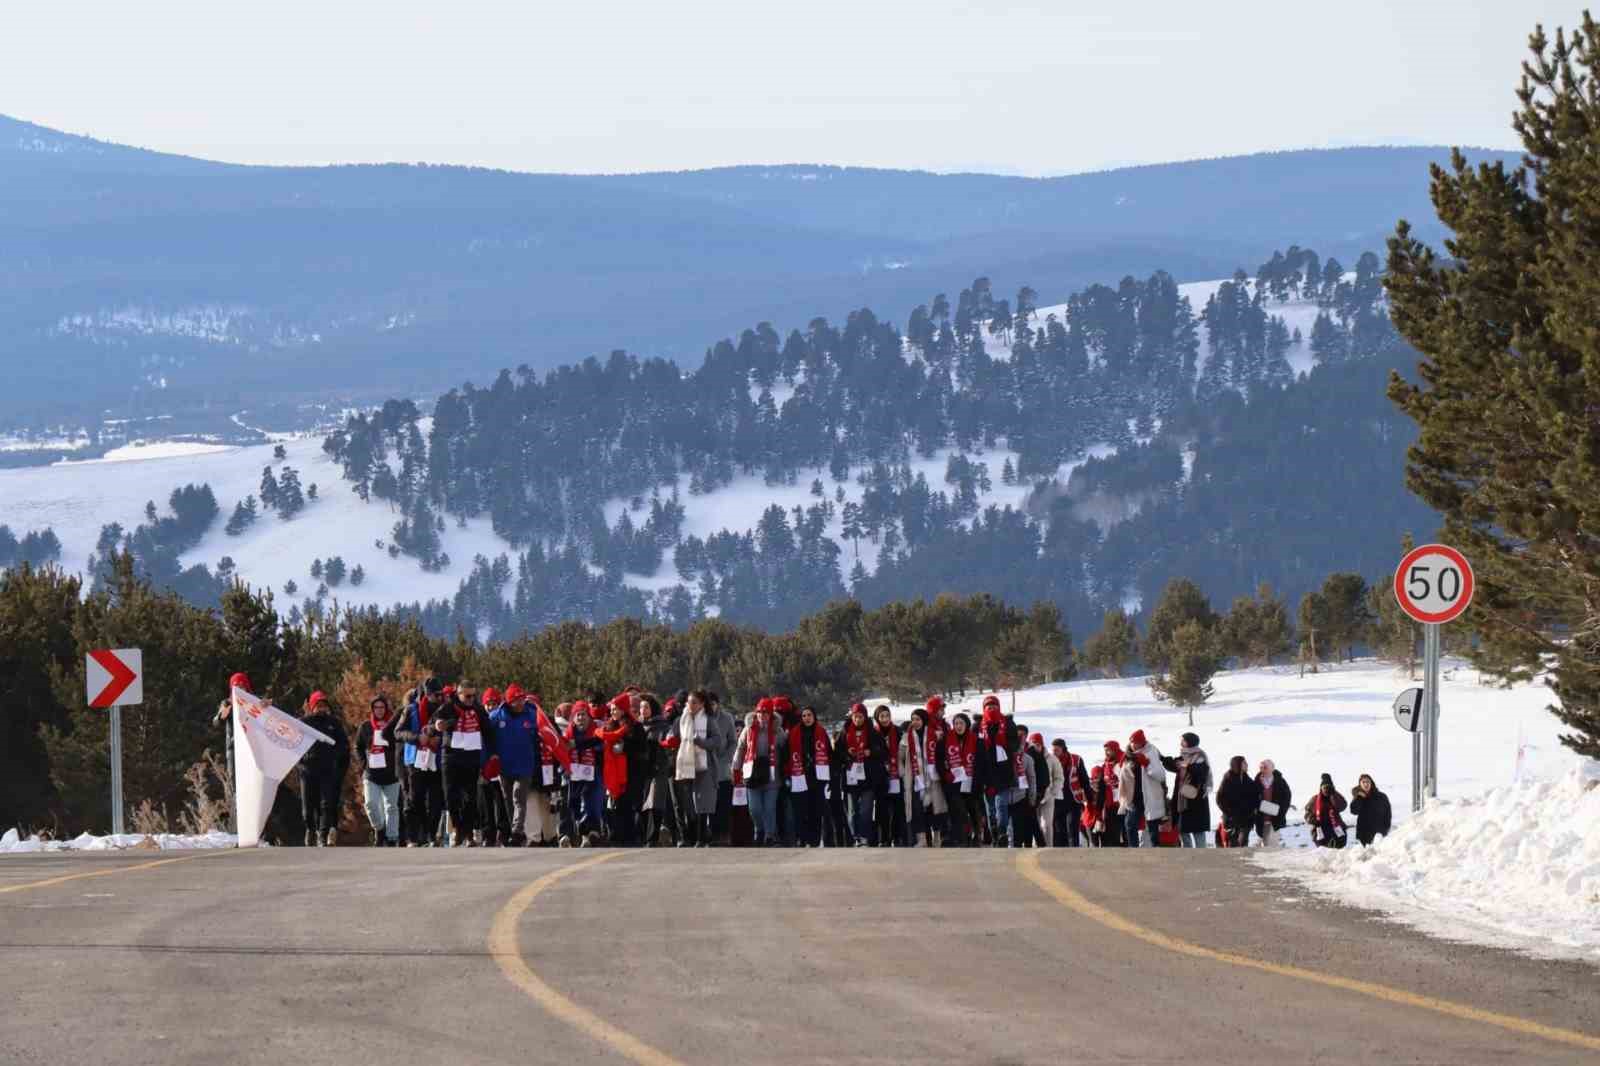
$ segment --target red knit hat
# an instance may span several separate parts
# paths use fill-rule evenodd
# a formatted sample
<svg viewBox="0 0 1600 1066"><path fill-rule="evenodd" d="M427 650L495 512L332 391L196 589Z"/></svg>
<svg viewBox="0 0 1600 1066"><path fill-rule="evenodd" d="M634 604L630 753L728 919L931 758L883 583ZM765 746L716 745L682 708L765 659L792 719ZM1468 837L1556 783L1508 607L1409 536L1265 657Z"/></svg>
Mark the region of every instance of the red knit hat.
<svg viewBox="0 0 1600 1066"><path fill-rule="evenodd" d="M309 708L314 709L320 704L328 702L325 694L319 690L313 692L308 700L307 705Z"/></svg>
<svg viewBox="0 0 1600 1066"><path fill-rule="evenodd" d="M620 711L624 717L633 717L633 706L631 694L623 692L612 699L609 704L610 708Z"/></svg>
<svg viewBox="0 0 1600 1066"><path fill-rule="evenodd" d="M1141 748L1145 746L1147 742L1146 735L1142 729L1136 730L1130 735L1129 741L1130 747L1137 748Z"/></svg>
<svg viewBox="0 0 1600 1066"><path fill-rule="evenodd" d="M1029 743L1044 747L1044 739L1040 733L1034 732L1029 737Z"/></svg>
<svg viewBox="0 0 1600 1066"><path fill-rule="evenodd" d="M500 691L490 685L484 689L481 695L483 706L490 707L498 706L500 699Z"/></svg>
<svg viewBox="0 0 1600 1066"><path fill-rule="evenodd" d="M570 711L570 717L574 719L580 713L586 714L593 718L593 710L590 704L586 701L581 700L572 704Z"/></svg>
<svg viewBox="0 0 1600 1066"><path fill-rule="evenodd" d="M866 704L859 702L852 704L850 711L852 715L859 712L865 716L870 716Z"/></svg>
<svg viewBox="0 0 1600 1066"><path fill-rule="evenodd" d="M758 700L755 706L754 710L759 713L771 713L773 710L773 700L765 697Z"/></svg>
<svg viewBox="0 0 1600 1066"><path fill-rule="evenodd" d="M997 695L992 694L985 697L982 702L982 706L986 709L990 707L1001 708L1001 701Z"/></svg>
<svg viewBox="0 0 1600 1066"><path fill-rule="evenodd" d="M238 672L233 674L229 681L229 685L230 689L237 688L247 692L252 692L250 681L246 674L242 672Z"/></svg>
<svg viewBox="0 0 1600 1066"><path fill-rule="evenodd" d="M504 699L507 704L512 703L521 698L525 697L526 694L519 684L513 683L506 688L504 695Z"/></svg>
<svg viewBox="0 0 1600 1066"><path fill-rule="evenodd" d="M793 702L787 695L779 695L771 698L770 702L772 711L782 716L786 716L794 713L795 709Z"/></svg>
<svg viewBox="0 0 1600 1066"><path fill-rule="evenodd" d="M925 705L926 712L935 717L942 717L945 709L945 701L939 695L935 695L928 698Z"/></svg>

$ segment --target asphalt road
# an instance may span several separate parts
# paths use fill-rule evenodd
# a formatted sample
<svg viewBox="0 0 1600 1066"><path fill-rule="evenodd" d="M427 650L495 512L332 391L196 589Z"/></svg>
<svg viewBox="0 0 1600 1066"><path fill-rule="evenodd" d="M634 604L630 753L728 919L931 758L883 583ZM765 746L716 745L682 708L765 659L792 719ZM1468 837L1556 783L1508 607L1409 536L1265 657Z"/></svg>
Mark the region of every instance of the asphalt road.
<svg viewBox="0 0 1600 1066"><path fill-rule="evenodd" d="M1600 1060L1600 1004L1593 967L1432 940L1359 912L1312 900L1225 852L1055 850L1022 859L1008 851L588 851L284 849L209 854L167 863L161 854L17 856L0 860L0 1062L49 1064L406 1063L1022 1063L1594 1063Z"/></svg>

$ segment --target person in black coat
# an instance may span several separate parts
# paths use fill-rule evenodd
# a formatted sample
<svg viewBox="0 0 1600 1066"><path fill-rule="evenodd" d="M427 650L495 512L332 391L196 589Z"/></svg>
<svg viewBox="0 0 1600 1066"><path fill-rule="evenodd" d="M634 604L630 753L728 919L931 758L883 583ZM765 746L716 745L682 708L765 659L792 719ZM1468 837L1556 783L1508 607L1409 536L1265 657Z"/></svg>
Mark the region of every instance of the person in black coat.
<svg viewBox="0 0 1600 1066"><path fill-rule="evenodd" d="M345 776L351 760L348 734L332 710L325 695L318 690L308 701L303 723L332 739L332 746L316 743L309 748L300 763L302 811L306 826L306 846L335 846Z"/></svg>
<svg viewBox="0 0 1600 1066"><path fill-rule="evenodd" d="M1262 785L1248 770L1247 760L1242 756L1234 756L1218 787L1216 800L1222 819L1221 831L1225 837L1225 847L1244 847L1248 845L1250 832L1257 818L1262 797Z"/></svg>
<svg viewBox="0 0 1600 1066"><path fill-rule="evenodd" d="M1362 846L1369 846L1377 836L1390 833L1392 822L1392 810L1390 802L1385 793L1378 789L1370 774L1362 774L1352 792L1349 809L1357 818L1357 837Z"/></svg>
<svg viewBox="0 0 1600 1066"><path fill-rule="evenodd" d="M1210 810L1208 797L1212 783L1210 765L1196 733L1188 732L1181 735L1178 757L1161 757L1162 766L1176 777L1168 811L1176 810L1181 843L1185 847L1207 847L1211 826Z"/></svg>

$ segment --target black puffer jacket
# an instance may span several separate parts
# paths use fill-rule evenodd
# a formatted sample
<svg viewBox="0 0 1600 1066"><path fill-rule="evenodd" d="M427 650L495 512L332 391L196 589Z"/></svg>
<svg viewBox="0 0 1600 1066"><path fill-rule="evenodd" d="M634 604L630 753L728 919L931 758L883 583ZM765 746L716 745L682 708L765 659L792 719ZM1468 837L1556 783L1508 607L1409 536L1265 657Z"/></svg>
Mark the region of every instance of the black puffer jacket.
<svg viewBox="0 0 1600 1066"><path fill-rule="evenodd" d="M1249 829L1257 820L1262 794L1261 786L1254 775L1247 771L1243 774L1225 773L1216 794L1216 800L1225 827L1232 829Z"/></svg>
<svg viewBox="0 0 1600 1066"><path fill-rule="evenodd" d="M1356 831L1358 839L1363 846L1369 846L1377 835L1386 835L1390 832L1392 823L1392 810L1389 798L1374 784L1374 791L1365 797L1359 791L1353 791L1348 810L1357 817Z"/></svg>

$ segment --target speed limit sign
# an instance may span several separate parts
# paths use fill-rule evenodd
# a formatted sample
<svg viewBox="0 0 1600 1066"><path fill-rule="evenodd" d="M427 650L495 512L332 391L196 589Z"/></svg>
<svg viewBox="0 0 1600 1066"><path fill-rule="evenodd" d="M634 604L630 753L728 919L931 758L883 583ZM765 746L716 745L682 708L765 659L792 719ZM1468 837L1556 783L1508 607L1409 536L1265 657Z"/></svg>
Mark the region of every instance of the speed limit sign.
<svg viewBox="0 0 1600 1066"><path fill-rule="evenodd" d="M1403 610L1417 622L1436 625L1450 622L1463 613L1471 602L1474 589L1474 577L1471 567L1460 552L1445 545L1431 544L1415 548L1404 557L1395 573L1394 588L1396 599Z"/></svg>

